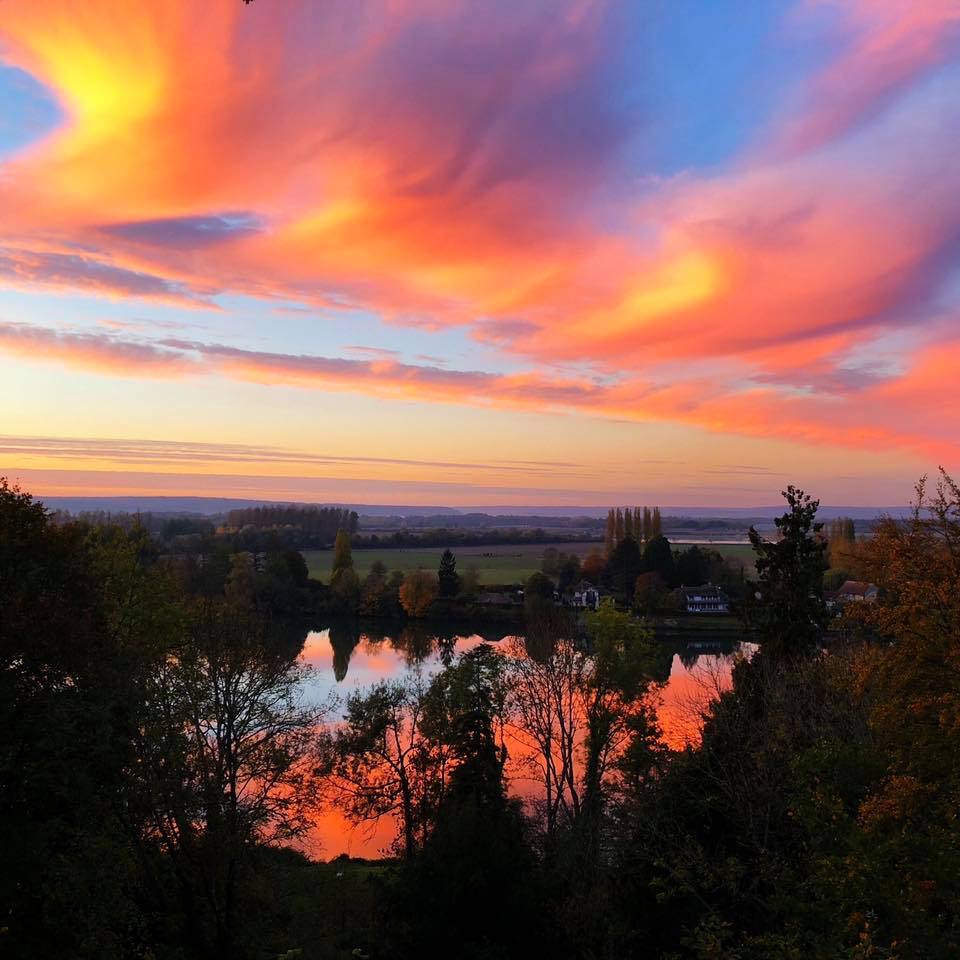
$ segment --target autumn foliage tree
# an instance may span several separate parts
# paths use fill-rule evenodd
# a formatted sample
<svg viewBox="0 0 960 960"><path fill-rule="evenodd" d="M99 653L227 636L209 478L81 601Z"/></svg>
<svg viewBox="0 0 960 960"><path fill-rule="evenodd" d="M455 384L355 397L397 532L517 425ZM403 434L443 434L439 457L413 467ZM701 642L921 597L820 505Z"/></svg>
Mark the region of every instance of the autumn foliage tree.
<svg viewBox="0 0 960 960"><path fill-rule="evenodd" d="M873 800L871 814L909 820L912 807L960 796L960 486L943 470L932 494L924 477L917 486L912 513L906 521L885 518L866 545L861 558L871 580L881 589L879 602L857 604L849 609L848 620L866 629L883 643L882 655L875 657L866 676L875 698L870 721L891 751L889 776L883 792Z"/></svg>
<svg viewBox="0 0 960 960"><path fill-rule="evenodd" d="M438 595L439 587L437 577L429 572L421 570L416 570L406 574L399 590L400 602L405 613L409 616L415 618L423 618Z"/></svg>

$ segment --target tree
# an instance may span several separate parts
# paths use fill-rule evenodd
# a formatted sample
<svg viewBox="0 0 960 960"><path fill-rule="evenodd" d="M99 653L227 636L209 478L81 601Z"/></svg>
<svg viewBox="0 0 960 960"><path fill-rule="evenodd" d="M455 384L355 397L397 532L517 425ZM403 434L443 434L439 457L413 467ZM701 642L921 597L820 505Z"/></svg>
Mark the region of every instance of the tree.
<svg viewBox="0 0 960 960"><path fill-rule="evenodd" d="M528 599L553 600L554 588L553 582L545 573L535 572L528 577L525 583L524 595Z"/></svg>
<svg viewBox="0 0 960 960"><path fill-rule="evenodd" d="M584 697L586 727L583 784L583 813L587 835L586 852L589 864L595 865L599 850L600 819L605 802L604 775L626 742L629 718L633 708L645 693L652 674L655 651L652 632L628 614L616 610L611 602L605 601L595 613L587 614L587 627L592 656Z"/></svg>
<svg viewBox="0 0 960 960"><path fill-rule="evenodd" d="M669 540L662 536L654 536L647 541L643 555L643 568L645 572L658 573L665 583L674 585L676 576L674 565L674 558Z"/></svg>
<svg viewBox="0 0 960 960"><path fill-rule="evenodd" d="M600 584L607 567L607 561L604 556L595 551L587 555L582 562L580 571L583 577L591 583L595 585Z"/></svg>
<svg viewBox="0 0 960 960"><path fill-rule="evenodd" d="M348 569L353 569L351 542L350 535L345 529L341 528L337 532L334 545L334 553L332 569L332 577L335 578L339 572Z"/></svg>
<svg viewBox="0 0 960 960"><path fill-rule="evenodd" d="M555 547L550 546L544 549L543 556L541 563L541 569L544 574L551 575L557 575L562 555Z"/></svg>
<svg viewBox="0 0 960 960"><path fill-rule="evenodd" d="M870 722L890 750L890 794L910 786L932 802L935 795L944 800L952 789L960 789L960 527L960 486L943 470L934 493L928 494L926 477L918 483L912 513L906 521L885 518L865 546L863 558L868 575L881 591L877 603L861 603L848 607L847 621L866 629L885 644L881 654L869 666L867 686L876 698ZM886 812L907 806L902 802L894 803L891 799Z"/></svg>
<svg viewBox="0 0 960 960"><path fill-rule="evenodd" d="M541 810L547 845L553 842L562 826L577 833L582 866L595 867L609 776L615 761L629 740L630 716L638 709L654 667L655 649L649 629L605 602L597 613L587 616L588 648L573 641L570 629L559 631L544 655L533 656L520 640L508 641L511 699L514 734L525 747L526 766L545 786Z"/></svg>
<svg viewBox="0 0 960 960"><path fill-rule="evenodd" d="M449 780L436 812L436 823L417 858L406 866L398 891L401 903L394 939L400 941L400 956L440 956L452 950L459 956L480 957L533 956L545 945L546 925L541 917L543 900L536 882L536 864L525 838L525 825L518 801L508 798L503 776L505 753L497 735L499 657L482 647L464 654L458 663L440 675L435 683L444 696L442 737L449 740Z"/></svg>
<svg viewBox="0 0 960 960"><path fill-rule="evenodd" d="M627 538L634 538L633 510L627 506L623 511L624 515L624 536Z"/></svg>
<svg viewBox="0 0 960 960"><path fill-rule="evenodd" d="M479 588L480 581L479 572L475 565L469 565L461 576L461 593L464 598L474 598Z"/></svg>
<svg viewBox="0 0 960 960"><path fill-rule="evenodd" d="M757 582L753 584L754 598L748 609L748 621L759 630L764 650L772 656L791 658L809 653L818 645L827 617L823 596L823 582L825 542L818 536L823 525L814 521L820 501L813 500L801 490L791 485L782 493L790 509L775 520L779 536L776 541L765 541L751 525L749 535L756 559Z"/></svg>
<svg viewBox="0 0 960 960"><path fill-rule="evenodd" d="M651 517L651 537L655 538L663 536L661 512L659 506L654 506Z"/></svg>
<svg viewBox="0 0 960 960"><path fill-rule="evenodd" d="M658 572L647 572L639 575L636 580L633 593L634 603L636 609L645 615L651 615L659 609L667 595L667 585Z"/></svg>
<svg viewBox="0 0 960 960"><path fill-rule="evenodd" d="M623 540L625 536L625 526L624 517L622 509L618 507L615 510L615 546L620 544Z"/></svg>
<svg viewBox="0 0 960 960"><path fill-rule="evenodd" d="M438 592L438 582L436 576L422 570L415 570L405 575L399 590L400 601L404 611L409 616L415 618L422 618L426 615Z"/></svg>
<svg viewBox="0 0 960 960"><path fill-rule="evenodd" d="M643 568L643 562L640 549L635 539L631 537L623 539L616 547L608 562L608 575L612 589L620 596L628 601L632 599L634 586L637 578Z"/></svg>
<svg viewBox="0 0 960 960"><path fill-rule="evenodd" d="M361 586L360 613L376 616L386 612L388 590L385 565L380 561L375 561L372 565Z"/></svg>
<svg viewBox="0 0 960 960"><path fill-rule="evenodd" d="M256 572L253 555L247 551L232 555L230 571L225 584L224 594L229 603L239 607L252 608L254 602L256 585Z"/></svg>
<svg viewBox="0 0 960 960"><path fill-rule="evenodd" d="M692 545L688 549L676 552L675 563L675 573L678 583L682 586L698 586L707 582L709 575L708 557L706 552L701 550L698 546Z"/></svg>
<svg viewBox="0 0 960 960"><path fill-rule="evenodd" d="M589 656L568 636L561 633L553 637L544 651L531 651L528 643L516 638L506 641L510 676L511 712L514 718L514 734L522 748L523 764L531 776L543 785L543 798L538 805L547 846L551 847L561 826L570 827L580 814L582 789L577 758L584 732L581 704L589 666Z"/></svg>
<svg viewBox="0 0 960 960"><path fill-rule="evenodd" d="M439 592L440 596L448 598L455 597L460 589L460 578L456 570L456 559L452 551L448 547L442 554L439 567L438 578Z"/></svg>
<svg viewBox="0 0 960 960"><path fill-rule="evenodd" d="M261 622L244 609L204 602L191 617L182 643L157 664L144 690L146 708L137 739L138 771L143 780L142 798L149 812L142 827L144 842L155 841L173 863L192 935L209 940L212 955L237 956L243 917L244 874L256 845L287 844L310 828L317 807L312 752L319 711L300 708L298 693L304 669L269 650Z"/></svg>
<svg viewBox="0 0 960 960"><path fill-rule="evenodd" d="M642 525L643 539L644 543L647 543L653 535L652 530L652 520L650 508L646 506L643 507Z"/></svg>
<svg viewBox="0 0 960 960"><path fill-rule="evenodd" d="M581 577L581 564L580 559L575 553L565 556L559 568L559 572L557 589L562 594L569 588L575 585Z"/></svg>
<svg viewBox="0 0 960 960"><path fill-rule="evenodd" d="M445 784L445 753L434 749L421 730L426 691L417 678L405 683L385 681L348 696L343 724L322 740L320 770L325 778L329 796L335 800L349 820L355 823L373 823L385 816L396 816L398 825L398 845L406 858L412 857L429 830Z"/></svg>
<svg viewBox="0 0 960 960"><path fill-rule="evenodd" d="M605 554L608 558L616 545L616 518L614 508L609 508L606 521L604 547L605 545Z"/></svg>
<svg viewBox="0 0 960 960"><path fill-rule="evenodd" d="M87 529L78 523L54 524L41 503L0 477L0 816L2 951L12 957L107 956L132 953L143 932L136 904L137 874L135 853L120 815L129 794L129 773L135 766L130 740L140 710L136 676L145 657L140 646L162 624L126 563L113 565L118 590L108 598L99 579L100 564ZM144 540L140 530L115 551L134 564Z"/></svg>
<svg viewBox="0 0 960 960"><path fill-rule="evenodd" d="M340 612L354 612L361 594L361 584L358 576L352 567L347 567L336 572L331 579L331 592L334 609Z"/></svg>
<svg viewBox="0 0 960 960"><path fill-rule="evenodd" d="M346 530L341 528L336 535L330 585L335 607L342 611L354 611L360 597L361 585L353 566L350 536Z"/></svg>

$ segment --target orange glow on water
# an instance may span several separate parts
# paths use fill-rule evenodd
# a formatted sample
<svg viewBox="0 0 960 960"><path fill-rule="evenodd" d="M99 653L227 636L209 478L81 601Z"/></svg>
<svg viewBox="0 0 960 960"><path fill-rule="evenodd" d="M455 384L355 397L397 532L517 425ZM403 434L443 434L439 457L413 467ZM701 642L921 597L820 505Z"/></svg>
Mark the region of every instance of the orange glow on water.
<svg viewBox="0 0 960 960"><path fill-rule="evenodd" d="M340 682L335 679L336 655L328 630L308 633L301 659L314 670L313 676L304 689L310 702L323 703L332 690L342 697L380 681L400 678L412 670L420 670L426 678L440 667L435 648L423 661L411 662L410 654L391 638L374 639L362 634L349 656L346 675ZM679 750L698 741L701 713L730 683L731 657L706 652L687 667L678 654L674 655L668 681L656 694L658 720L662 728L664 741L671 749ZM352 825L337 809L328 806L318 812L316 825L304 842L304 849L313 856L327 860L340 854L372 859L390 855L390 846L396 835L396 822L387 815L374 824ZM531 800L539 798L543 787L527 773L525 765L525 738L508 730L505 736L509 753L507 774L512 794ZM477 635L457 638L456 653L469 650L486 641Z"/></svg>

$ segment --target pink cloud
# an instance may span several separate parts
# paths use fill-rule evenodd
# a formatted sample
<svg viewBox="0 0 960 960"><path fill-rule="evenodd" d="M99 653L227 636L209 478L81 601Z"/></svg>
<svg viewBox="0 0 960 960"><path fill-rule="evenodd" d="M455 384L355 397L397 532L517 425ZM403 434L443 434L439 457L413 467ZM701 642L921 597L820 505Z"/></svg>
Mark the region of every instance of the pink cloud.
<svg viewBox="0 0 960 960"><path fill-rule="evenodd" d="M797 113L789 118L775 138L774 151L788 155L820 147L876 117L884 108L926 72L946 61L960 50L960 7L950 2L917 2L913 0L806 0L802 7L808 12L832 8L841 18L844 38L840 55L812 78L804 91Z"/></svg>
<svg viewBox="0 0 960 960"><path fill-rule="evenodd" d="M0 352L116 375L148 377L215 375L239 381L325 391L343 391L375 396L545 412L577 412L599 417L641 422L670 422L698 426L724 433L792 439L802 443L874 450L900 449L954 461L960 459L960 403L951 398L956 369L960 369L960 340L919 350L900 377L864 377L849 385L838 374L832 394L814 395L759 383L732 384L727 376L688 378L668 384L624 378L603 381L545 376L539 373L501 374L398 363L392 360L361 360L271 353L189 341L130 342L109 335L68 333L42 328L0 323Z"/></svg>
<svg viewBox="0 0 960 960"><path fill-rule="evenodd" d="M0 188L0 282L207 306L222 292L364 307L395 323L460 327L528 366L524 373L504 374L401 363L389 354L347 360L179 340L148 341L7 324L0 326L0 350L120 375L173 376L217 375L237 380L423 400L687 423L717 430L883 449L888 445L954 456L956 415L949 408L938 425L921 410L933 398L926 384L947 382L936 355L956 357L953 340L929 353L907 348L901 372L857 362L856 352L890 331L928 327L956 255L960 224L960 170L953 157L960 124L955 104L928 104L929 116L898 112L901 96L956 51L959 15L955 4L860 0L837 4L843 33L840 55L816 75L776 126L768 152L744 157L722 171L636 185L621 148L639 124L635 114L618 110L608 62L618 49L617 1L538 0L523 6L492 0L481 18L466 0L357 0L349 17L333 5L308 2L131 5L120 0L88 0L83 18L67 0L5 3L0 38L5 58L31 72L58 96L68 119L57 132L6 162Z"/></svg>

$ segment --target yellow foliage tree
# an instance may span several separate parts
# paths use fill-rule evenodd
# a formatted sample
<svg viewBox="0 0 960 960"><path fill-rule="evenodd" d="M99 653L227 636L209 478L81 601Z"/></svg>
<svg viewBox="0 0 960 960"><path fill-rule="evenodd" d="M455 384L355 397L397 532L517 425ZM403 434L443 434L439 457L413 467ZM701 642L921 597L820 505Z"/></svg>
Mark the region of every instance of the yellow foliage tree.
<svg viewBox="0 0 960 960"><path fill-rule="evenodd" d="M420 618L425 616L430 606L437 597L439 586L436 575L425 570L416 570L406 575L399 589L399 596L402 607L408 616L415 618Z"/></svg>

